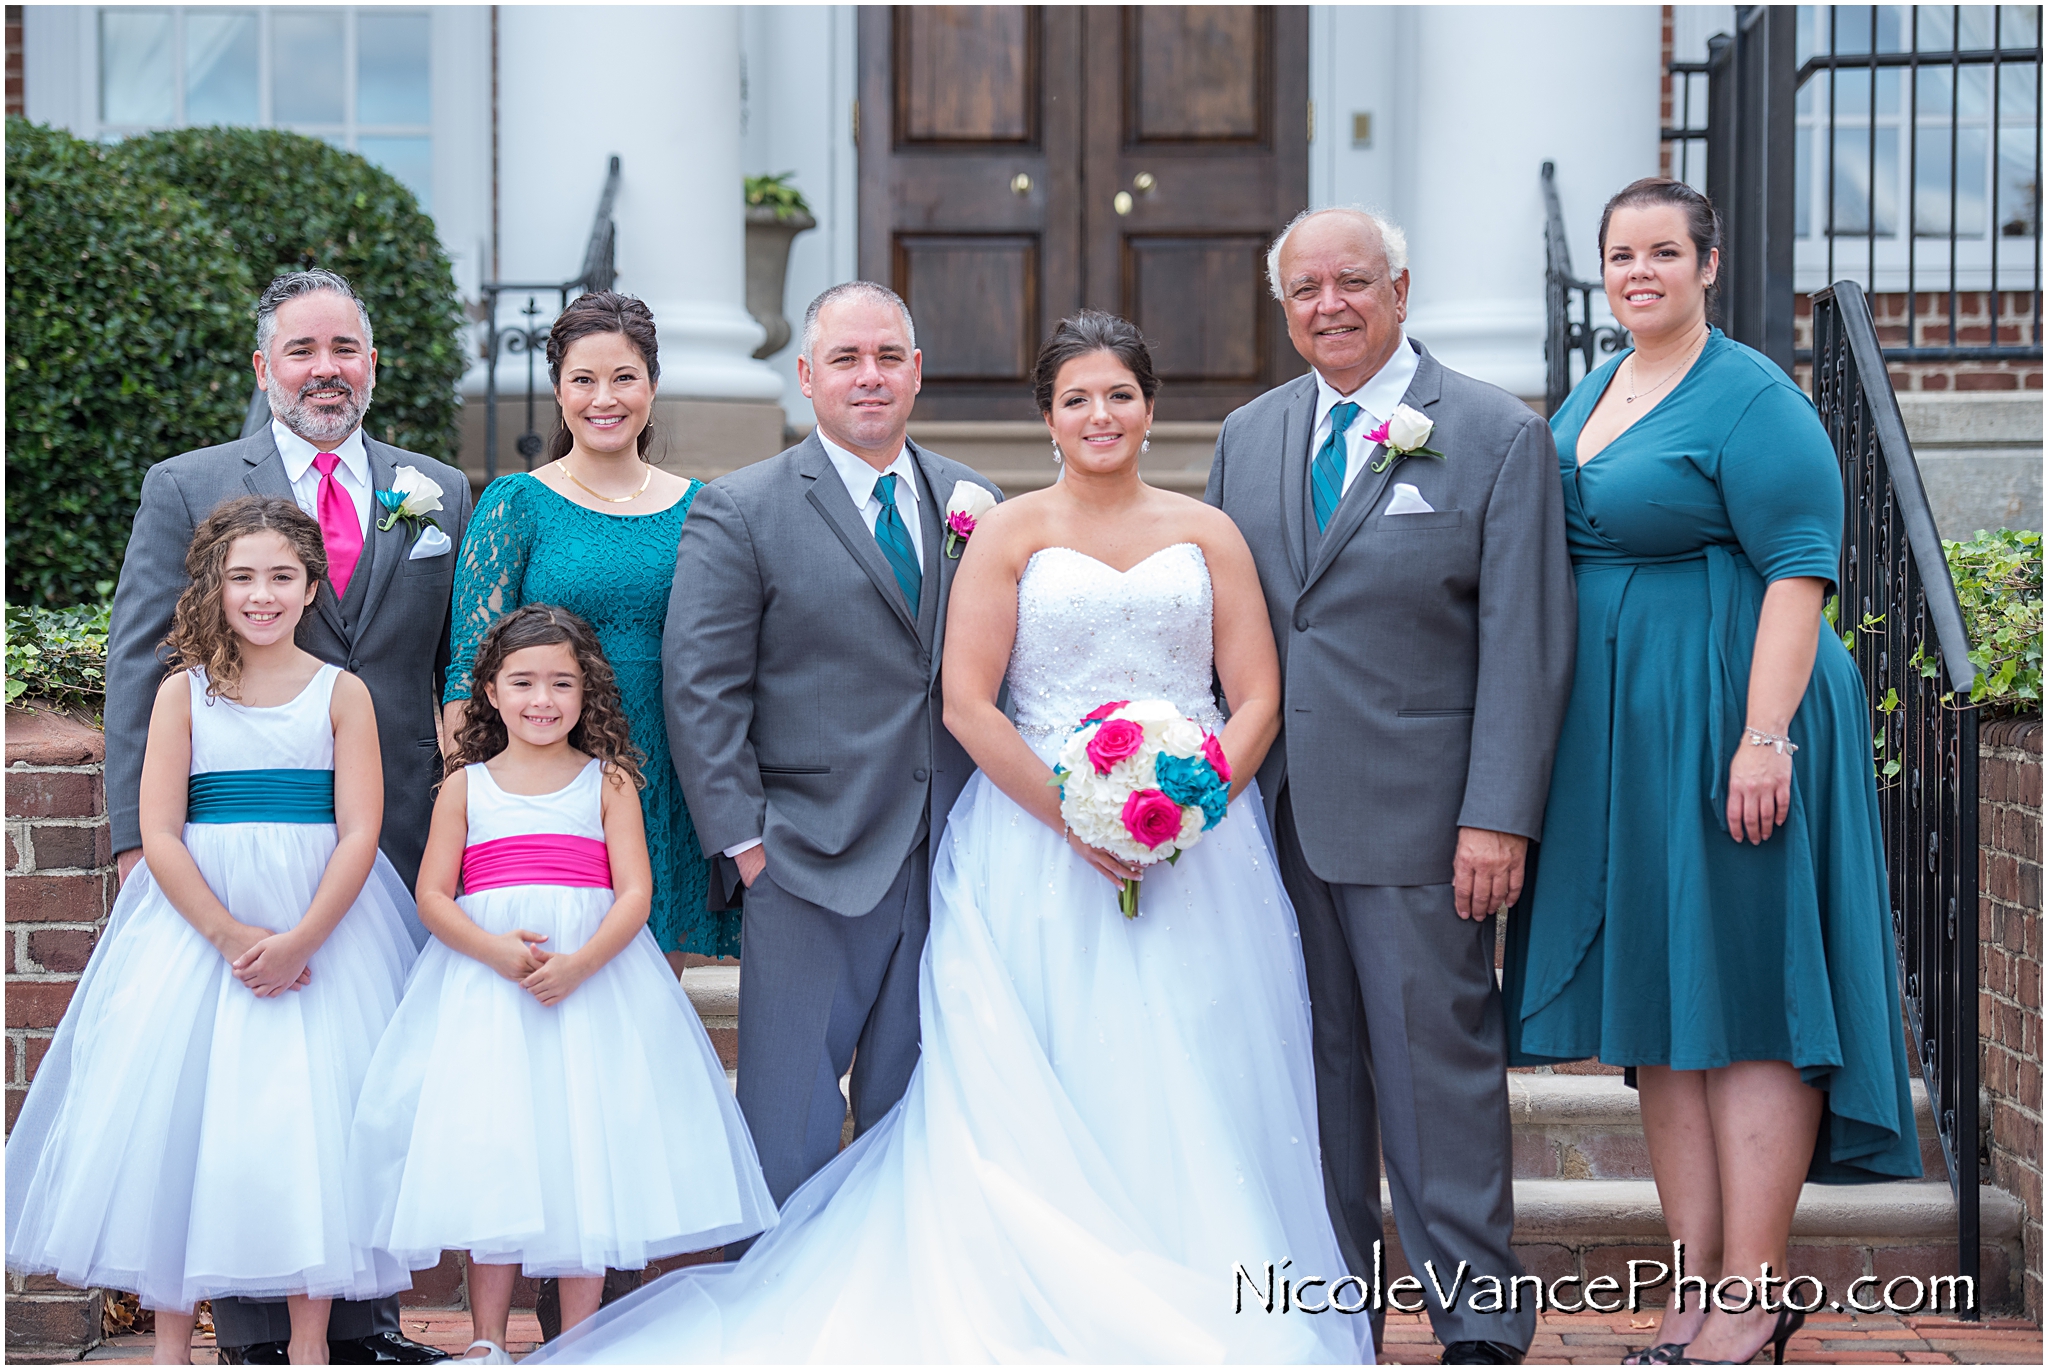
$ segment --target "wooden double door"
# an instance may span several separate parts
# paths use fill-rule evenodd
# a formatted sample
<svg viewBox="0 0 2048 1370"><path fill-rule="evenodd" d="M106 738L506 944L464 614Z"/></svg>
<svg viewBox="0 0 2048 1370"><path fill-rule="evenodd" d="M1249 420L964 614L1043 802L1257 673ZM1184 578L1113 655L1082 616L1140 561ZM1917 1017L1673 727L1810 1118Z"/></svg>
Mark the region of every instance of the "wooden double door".
<svg viewBox="0 0 2048 1370"><path fill-rule="evenodd" d="M1029 371L1056 321L1085 306L1124 314L1145 333L1163 382L1160 419L1213 420L1302 369L1263 276L1267 244L1307 200L1307 10L1299 7L1207 6L1056 7L904 6L860 10L860 273L890 284L910 303L924 356L924 386L916 412L923 419L1035 418Z"/></svg>

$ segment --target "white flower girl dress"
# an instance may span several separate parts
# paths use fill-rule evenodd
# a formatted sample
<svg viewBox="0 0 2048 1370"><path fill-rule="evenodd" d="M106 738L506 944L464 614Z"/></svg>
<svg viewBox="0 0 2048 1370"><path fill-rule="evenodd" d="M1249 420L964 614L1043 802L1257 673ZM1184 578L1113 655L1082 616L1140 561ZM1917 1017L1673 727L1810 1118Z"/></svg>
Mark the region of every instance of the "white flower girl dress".
<svg viewBox="0 0 2048 1370"><path fill-rule="evenodd" d="M350 1144L350 1167L366 1205L355 1226L359 1239L417 1269L435 1265L444 1250L467 1250L485 1264L519 1264L529 1276L593 1275L754 1235L775 1222L775 1209L723 1069L675 975L644 927L625 949L552 1007L482 963L430 940L373 1062ZM488 933L521 929L546 936L545 950L573 953L595 934L613 902L601 814L603 767L593 758L567 788L542 796L502 791L483 764L466 767L468 836L460 908Z"/></svg>
<svg viewBox="0 0 2048 1370"><path fill-rule="evenodd" d="M381 853L360 896L309 963L310 983L272 998L257 998L158 888L145 863L130 875L38 1071L6 1149L8 1270L136 1292L146 1307L184 1309L213 1296L373 1298L410 1286L399 1263L349 1242L344 1155L358 1090L416 951L407 926L413 899ZM339 669L326 664L292 703L262 708L206 696L205 674L192 670L191 792L183 841L212 890L239 922L285 932L304 916L334 850L332 694Z"/></svg>

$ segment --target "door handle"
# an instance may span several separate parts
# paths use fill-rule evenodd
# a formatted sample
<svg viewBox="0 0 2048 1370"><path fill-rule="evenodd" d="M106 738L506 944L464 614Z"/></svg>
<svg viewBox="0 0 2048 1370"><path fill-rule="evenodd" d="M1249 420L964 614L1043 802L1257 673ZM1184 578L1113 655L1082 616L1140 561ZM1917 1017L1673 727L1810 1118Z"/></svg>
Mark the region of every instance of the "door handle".
<svg viewBox="0 0 2048 1370"><path fill-rule="evenodd" d="M1118 216L1126 216L1130 214L1135 203L1129 191L1118 191L1113 198L1113 207Z"/></svg>
<svg viewBox="0 0 2048 1370"><path fill-rule="evenodd" d="M1032 188L1032 179L1027 173L1019 172L1010 180L1009 187L1012 192L1020 196L1027 195Z"/></svg>
<svg viewBox="0 0 2048 1370"><path fill-rule="evenodd" d="M1154 190L1157 184L1155 176L1149 172L1138 172L1133 179L1132 186L1140 194L1147 194Z"/></svg>

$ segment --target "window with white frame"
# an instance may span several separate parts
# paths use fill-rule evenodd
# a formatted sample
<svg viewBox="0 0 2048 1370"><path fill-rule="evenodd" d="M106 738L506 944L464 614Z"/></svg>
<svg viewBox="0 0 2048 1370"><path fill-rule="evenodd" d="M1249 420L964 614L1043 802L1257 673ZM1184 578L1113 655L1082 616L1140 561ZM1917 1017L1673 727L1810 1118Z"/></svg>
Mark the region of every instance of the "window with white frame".
<svg viewBox="0 0 2048 1370"><path fill-rule="evenodd" d="M372 8L210 7L102 7L97 14L98 132L106 141L157 129L220 124L282 128L319 138L364 156L413 190L423 210L432 213L431 16L425 9Z"/></svg>
<svg viewBox="0 0 2048 1370"><path fill-rule="evenodd" d="M1802 289L1850 270L1874 289L1899 289L1953 256L1958 288L1987 288L1996 262L1997 288L2032 288L2038 282L2040 9L2033 6L1843 6L1799 6L1797 61L1822 63L1798 87L1795 180L1796 261ZM1853 60L1828 70L1829 57Z"/></svg>

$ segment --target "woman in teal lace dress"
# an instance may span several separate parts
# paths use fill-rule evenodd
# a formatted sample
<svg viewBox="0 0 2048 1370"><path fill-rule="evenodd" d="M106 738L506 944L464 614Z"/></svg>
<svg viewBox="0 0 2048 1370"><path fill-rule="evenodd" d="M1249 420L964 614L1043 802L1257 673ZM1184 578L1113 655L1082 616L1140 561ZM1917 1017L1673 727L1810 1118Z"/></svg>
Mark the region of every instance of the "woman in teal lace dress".
<svg viewBox="0 0 2048 1370"><path fill-rule="evenodd" d="M1810 403L1776 365L1707 324L1707 287L1717 266L1718 222L1703 196L1677 182L1650 180L1624 189L1603 217L1600 238L1607 298L1637 346L1589 375L1553 417L1579 603L1575 676L1528 899L1511 919L1504 985L1511 1056L1517 1065L1596 1057L1635 1074L1648 1148L1668 1231L1685 1242L1686 1275L1786 1278L1790 1224L1803 1181L1865 1182L1917 1176L1921 1170L1907 1076L1866 698L1856 667L1821 615L1839 560L1844 502L1832 447ZM1690 1296L1636 1361L1746 1361L1767 1344L1779 1352L1802 1318L1791 1311L1707 1312Z"/></svg>
<svg viewBox="0 0 2048 1370"><path fill-rule="evenodd" d="M470 666L486 629L502 614L525 603L545 602L569 609L593 624L617 679L647 782L642 799L655 883L649 926L674 965L684 953L737 956L740 914L707 910L708 866L671 761L662 703L662 636L681 528L700 483L657 470L642 460L659 369L653 319L642 302L609 291L582 295L555 321L546 357L563 417L546 464L533 472L504 476L486 488L469 523L454 584L453 649L446 693L450 732L471 694Z"/></svg>

